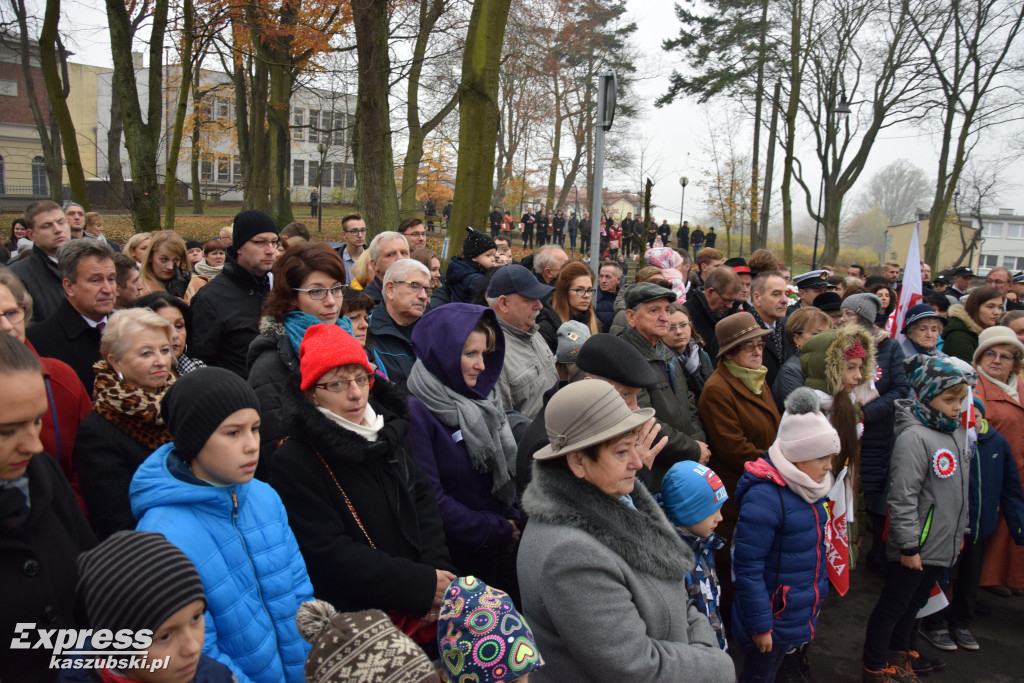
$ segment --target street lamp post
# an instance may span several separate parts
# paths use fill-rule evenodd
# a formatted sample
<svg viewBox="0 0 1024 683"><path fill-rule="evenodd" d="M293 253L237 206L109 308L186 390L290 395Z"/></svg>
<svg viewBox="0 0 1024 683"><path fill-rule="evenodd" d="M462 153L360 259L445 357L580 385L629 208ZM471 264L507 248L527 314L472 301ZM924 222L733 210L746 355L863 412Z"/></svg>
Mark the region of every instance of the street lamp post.
<svg viewBox="0 0 1024 683"><path fill-rule="evenodd" d="M831 114L847 117L851 112L845 93L841 94L839 104L833 109L832 105L833 91L833 84L830 80L826 110L825 157L831 142ZM823 169L817 208L815 234L811 270L817 270L817 258L821 212L821 206L826 174Z"/></svg>
<svg viewBox="0 0 1024 683"><path fill-rule="evenodd" d="M679 182L682 188L682 192L680 212L679 226L681 229L683 222L684 209L685 199L685 189L689 182L688 178L684 176L680 178Z"/></svg>
<svg viewBox="0 0 1024 683"><path fill-rule="evenodd" d="M326 144L322 142L316 146L320 155L320 160L318 168L317 187L318 202L317 213L318 222L317 225L317 233L322 232L322 215L324 203L322 193L322 188L323 170L326 152L328 148Z"/></svg>

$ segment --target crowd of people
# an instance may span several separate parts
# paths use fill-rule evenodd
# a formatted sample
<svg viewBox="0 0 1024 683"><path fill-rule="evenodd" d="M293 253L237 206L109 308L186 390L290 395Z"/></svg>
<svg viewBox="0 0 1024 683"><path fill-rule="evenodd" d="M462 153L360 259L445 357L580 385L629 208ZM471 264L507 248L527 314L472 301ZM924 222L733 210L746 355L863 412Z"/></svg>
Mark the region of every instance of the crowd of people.
<svg viewBox="0 0 1024 683"><path fill-rule="evenodd" d="M345 241L337 248L313 241L301 223L279 228L261 211L246 210L206 242L185 241L173 231L139 234L118 246L102 236L102 220L76 205L39 201L12 227L13 261L0 269L0 569L9 580L0 629L14 639L22 628L85 629L65 665L45 648L11 649L0 661L3 681L431 681L735 681L810 681L817 621L830 587L849 589L827 559L838 552L882 577L885 585L864 629L862 680L909 681L945 665L917 649L921 639L944 651L981 649L970 631L980 586L1000 595L1024 594L1023 424L1024 274L993 268L978 287L969 268L922 280L920 301L898 312L902 268L889 262L870 278L861 266L792 274L770 251L726 259L703 230L656 225L607 223L604 261L595 269L572 257L578 223L572 215L570 253L563 247L564 214L528 213L522 221L537 249L515 263L499 206L487 230L468 230L460 251L446 263L426 245L429 227L414 217L372 236L358 212L342 218ZM153 636L137 649L164 668L152 676L116 659L93 671L82 661L123 629ZM949 608L918 619L936 583L949 593ZM636 253L645 261L629 278L622 258Z"/></svg>

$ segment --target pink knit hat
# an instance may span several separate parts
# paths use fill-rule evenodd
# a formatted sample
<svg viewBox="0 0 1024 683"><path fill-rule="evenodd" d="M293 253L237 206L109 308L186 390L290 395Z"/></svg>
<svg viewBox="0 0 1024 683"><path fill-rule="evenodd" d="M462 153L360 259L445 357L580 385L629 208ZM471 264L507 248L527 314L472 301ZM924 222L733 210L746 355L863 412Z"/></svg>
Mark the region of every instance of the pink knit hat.
<svg viewBox="0 0 1024 683"><path fill-rule="evenodd" d="M786 412L782 419L776 440L769 448L770 454L779 454L787 460L794 463L809 461L838 453L841 447L838 434L820 410L820 401L812 389L801 387L790 394L785 403Z"/></svg>

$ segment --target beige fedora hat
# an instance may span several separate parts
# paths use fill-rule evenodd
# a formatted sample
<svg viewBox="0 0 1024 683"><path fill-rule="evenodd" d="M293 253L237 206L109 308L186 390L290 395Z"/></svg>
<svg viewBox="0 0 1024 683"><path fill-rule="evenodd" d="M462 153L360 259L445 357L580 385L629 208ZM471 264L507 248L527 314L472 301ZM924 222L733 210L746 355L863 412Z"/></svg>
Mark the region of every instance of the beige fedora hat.
<svg viewBox="0 0 1024 683"><path fill-rule="evenodd" d="M585 379L568 385L557 392L550 400L545 410L545 421L549 444L533 454L536 460L552 459L599 444L638 428L656 414L652 407L631 411L616 389L603 380Z"/></svg>

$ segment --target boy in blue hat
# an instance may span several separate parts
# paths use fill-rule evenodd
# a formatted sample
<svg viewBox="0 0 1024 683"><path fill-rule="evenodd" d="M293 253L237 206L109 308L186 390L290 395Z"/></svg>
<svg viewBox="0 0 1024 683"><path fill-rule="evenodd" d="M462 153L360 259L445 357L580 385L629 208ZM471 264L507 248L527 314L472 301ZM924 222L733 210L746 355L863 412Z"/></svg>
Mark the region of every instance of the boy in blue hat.
<svg viewBox="0 0 1024 683"><path fill-rule="evenodd" d="M720 612L720 584L715 568L714 552L722 548L726 542L713 532L723 518L720 509L728 497L724 484L714 471L693 461L682 461L673 465L666 474L661 485L660 501L667 516L676 528L679 535L692 549L696 562L694 568L684 579L689 596L708 618L717 635L721 649L727 651L727 642Z"/></svg>

